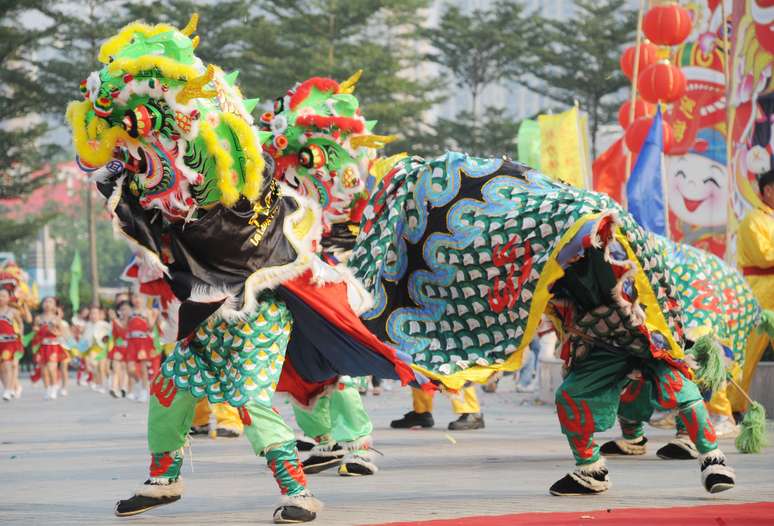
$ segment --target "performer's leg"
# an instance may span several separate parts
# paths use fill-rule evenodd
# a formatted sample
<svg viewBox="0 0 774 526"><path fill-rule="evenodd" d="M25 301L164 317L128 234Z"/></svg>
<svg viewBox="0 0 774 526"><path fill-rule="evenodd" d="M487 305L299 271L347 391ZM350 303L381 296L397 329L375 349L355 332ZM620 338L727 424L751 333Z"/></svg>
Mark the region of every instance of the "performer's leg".
<svg viewBox="0 0 774 526"><path fill-rule="evenodd" d="M339 475L348 476L373 475L378 469L373 461L372 440L373 424L363 405L362 397L355 388L347 383L348 378L342 378L335 390L331 392L330 398L332 429L331 433L334 441L344 448L347 452L339 469Z"/></svg>
<svg viewBox="0 0 774 526"><path fill-rule="evenodd" d="M714 494L734 487L734 472L726 466L726 458L718 447L717 438L703 398L696 384L684 377L681 372L662 361L655 361L649 364L651 373L654 379L657 403L664 409L677 409L678 417L698 452L702 475L702 482L706 490Z"/></svg>
<svg viewBox="0 0 774 526"><path fill-rule="evenodd" d="M256 455L265 456L268 465L272 471L283 496L278 507L274 513L274 522L304 522L313 520L323 505L307 490L307 481L295 445L295 437L291 429L277 412L267 405L250 400L239 410L245 427L245 433Z"/></svg>
<svg viewBox="0 0 774 526"><path fill-rule="evenodd" d="M191 434L194 435L207 434L209 431L209 422L212 409L210 404L206 397L198 401L195 407L194 417L192 421Z"/></svg>
<svg viewBox="0 0 774 526"><path fill-rule="evenodd" d="M581 495L599 493L607 490L609 486L608 472L599 448L593 439L594 432L608 429L615 424L621 390L627 383L626 374L630 372L631 367L625 353L595 347L590 350L588 355L577 361L556 392L556 405L562 431L567 438L576 462L575 470L558 481L549 490L554 495Z"/></svg>
<svg viewBox="0 0 774 526"><path fill-rule="evenodd" d="M769 344L770 338L765 333L753 330L748 337L740 385L744 392L748 393L759 362ZM735 387L729 391L729 397L734 411L744 413L747 409L748 403L747 398Z"/></svg>
<svg viewBox="0 0 774 526"><path fill-rule="evenodd" d="M178 390L174 384L174 380L159 375L154 381L149 405L148 422L148 442L151 458L149 478L134 494L131 498L117 502L115 513L119 516L125 516L138 514L158 506L179 500L184 489L180 475L183 461L183 448L193 417L197 400L188 390Z"/></svg>
<svg viewBox="0 0 774 526"><path fill-rule="evenodd" d="M317 444L311 449L309 456L303 463L304 472L308 474L314 474L339 465L344 455L343 448L332 438L331 399L330 393L319 397L312 408L303 408L296 404L293 404L294 415L299 426L306 436L313 438ZM360 397L357 391L355 394Z"/></svg>
<svg viewBox="0 0 774 526"><path fill-rule="evenodd" d="M421 389L415 388L411 388L413 411L419 414L424 413L432 413L433 409L433 403L434 395L433 393L429 393Z"/></svg>
<svg viewBox="0 0 774 526"><path fill-rule="evenodd" d="M464 430L483 429L485 425L474 386L468 386L461 391L458 396L452 396L451 401L452 409L455 414L461 415L457 420L449 423L448 429L453 430Z"/></svg>
<svg viewBox="0 0 774 526"><path fill-rule="evenodd" d="M707 408L712 420L718 438L735 437L739 434L739 430L735 423L731 404L728 395L728 384L724 382L723 386L713 393L711 398L707 403Z"/></svg>
<svg viewBox="0 0 774 526"><path fill-rule="evenodd" d="M217 436L233 438L241 435L244 427L237 409L227 403L219 403L214 405L213 410L215 417L217 426L216 431Z"/></svg>
<svg viewBox="0 0 774 526"><path fill-rule="evenodd" d="M405 414L402 418L392 421L390 425L393 428L412 428L416 427L429 428L434 426L434 420L432 415L433 405L433 394L417 388L411 388L413 406L413 410Z"/></svg>
<svg viewBox="0 0 774 526"><path fill-rule="evenodd" d="M652 412L651 400L653 384L640 375L639 377L629 380L620 397L618 412L618 419L622 432L622 438L607 442L601 446L600 451L604 456L619 455L642 455L646 453L647 438L644 429L644 422L648 420Z"/></svg>

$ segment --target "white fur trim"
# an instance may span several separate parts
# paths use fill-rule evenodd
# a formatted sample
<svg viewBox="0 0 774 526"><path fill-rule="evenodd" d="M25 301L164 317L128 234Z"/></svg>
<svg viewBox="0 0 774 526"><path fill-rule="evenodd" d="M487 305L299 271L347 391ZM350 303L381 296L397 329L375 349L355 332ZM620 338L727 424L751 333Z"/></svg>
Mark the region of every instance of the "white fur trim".
<svg viewBox="0 0 774 526"><path fill-rule="evenodd" d="M162 479L152 478L151 481L154 484L145 484L139 487L134 493L136 495L157 498L180 496L182 496L184 489L182 478L179 477L177 481L165 483L166 479Z"/></svg>
<svg viewBox="0 0 774 526"><path fill-rule="evenodd" d="M285 506L294 506L299 507L311 512L316 513L320 512L324 506L322 502L315 498L313 494L307 490L297 495L291 496L286 495L281 497L278 503L278 507Z"/></svg>
<svg viewBox="0 0 774 526"><path fill-rule="evenodd" d="M694 458L698 458L699 454L697 449L694 443L687 437L682 435L678 435L668 443L673 444L691 454Z"/></svg>
<svg viewBox="0 0 774 526"><path fill-rule="evenodd" d="M722 451L718 448L704 454L700 454L698 458L700 464L703 465L707 461L714 461L718 460L724 462L725 462L726 458Z"/></svg>
<svg viewBox="0 0 774 526"><path fill-rule="evenodd" d="M699 455L699 462L702 467L701 474L702 485L708 490L706 483L708 477L713 474L717 474L727 476L733 481L735 481L735 471L731 468L725 465L725 456L719 448L708 453ZM713 463L704 467L706 461L721 461L721 463Z"/></svg>
<svg viewBox="0 0 774 526"><path fill-rule="evenodd" d="M324 457L339 458L344 456L344 450L333 450L337 443L331 440L327 442L318 444L313 447L310 451L310 455Z"/></svg>
<svg viewBox="0 0 774 526"><path fill-rule="evenodd" d="M596 462L589 464L576 465L575 472L588 474L593 473L597 473L601 471L606 468L606 464L605 457L601 456Z"/></svg>
<svg viewBox="0 0 774 526"><path fill-rule="evenodd" d="M630 440L622 438L614 441L622 451L629 455L642 455L646 454L647 450L646 444L635 444L641 439Z"/></svg>
<svg viewBox="0 0 774 526"><path fill-rule="evenodd" d="M339 445L346 450L351 452L359 450L366 450L372 448L373 444L373 440L371 435L367 435L353 441L345 442L339 442Z"/></svg>
<svg viewBox="0 0 774 526"><path fill-rule="evenodd" d="M597 480L593 475L601 472L605 467L605 461L603 456L599 460L591 464L576 466L575 470L570 475L574 480L583 486L588 488L596 492L601 492L606 491L611 487L611 483L609 480L607 475L605 475L605 480L601 481Z"/></svg>
<svg viewBox="0 0 774 526"><path fill-rule="evenodd" d="M373 462L374 455L369 451L361 451L356 453L352 452L347 453L343 459L341 464L356 464L367 468L373 473L378 472L378 467Z"/></svg>

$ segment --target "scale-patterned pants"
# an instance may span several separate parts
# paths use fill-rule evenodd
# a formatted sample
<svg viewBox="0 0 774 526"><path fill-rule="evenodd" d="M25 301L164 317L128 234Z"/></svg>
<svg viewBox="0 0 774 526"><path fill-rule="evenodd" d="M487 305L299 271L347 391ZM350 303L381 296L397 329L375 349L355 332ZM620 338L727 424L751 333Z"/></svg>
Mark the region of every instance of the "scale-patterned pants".
<svg viewBox="0 0 774 526"><path fill-rule="evenodd" d="M256 455L265 456L283 495L297 495L305 491L306 479L296 451L294 433L272 406L271 399L280 375L292 324L292 318L284 303L266 292L259 306L249 319L232 324L218 319L210 319L199 327L190 342L179 343L167 359L152 384L148 423L148 442L151 455L150 478L173 482L179 478L183 459L182 449L193 420L197 402L205 396L212 403L228 403L238 410L247 437Z"/></svg>

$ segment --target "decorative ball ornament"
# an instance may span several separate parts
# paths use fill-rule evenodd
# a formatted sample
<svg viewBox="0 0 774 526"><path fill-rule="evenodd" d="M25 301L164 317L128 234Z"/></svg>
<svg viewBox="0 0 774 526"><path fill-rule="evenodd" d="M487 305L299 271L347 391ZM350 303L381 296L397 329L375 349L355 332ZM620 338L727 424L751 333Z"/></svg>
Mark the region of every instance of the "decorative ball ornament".
<svg viewBox="0 0 774 526"><path fill-rule="evenodd" d="M653 115L655 111L655 106L639 98L636 98L634 106L634 118L635 120L641 117L649 117ZM630 114L631 102L627 99L621 106L618 113L618 119L619 123L624 130L628 128L631 123L629 119Z"/></svg>
<svg viewBox="0 0 774 526"><path fill-rule="evenodd" d="M640 73L649 66L656 63L658 59L657 55L658 47L649 42L645 41L640 44L639 68L637 73ZM620 67L627 78L631 80L634 73L634 67L636 52L636 46L630 46L622 53L620 60Z"/></svg>
<svg viewBox="0 0 774 526"><path fill-rule="evenodd" d="M692 22L690 11L675 2L652 7L645 15L643 19L643 30L648 39L655 44L663 46L673 46L681 43L690 35L692 27Z"/></svg>
<svg viewBox="0 0 774 526"><path fill-rule="evenodd" d="M684 74L680 68L673 65L666 61L661 61L648 67L639 75L637 85L640 96L646 101L654 104L660 101L667 102L672 102L678 99L684 94L686 87L686 79Z"/></svg>
<svg viewBox="0 0 774 526"><path fill-rule="evenodd" d="M625 133L625 142L630 151L635 152L639 152L643 146L653 121L653 117L640 117L633 122L627 129ZM663 149L665 153L670 151L673 143L673 133L670 125L666 122L662 120L663 145Z"/></svg>

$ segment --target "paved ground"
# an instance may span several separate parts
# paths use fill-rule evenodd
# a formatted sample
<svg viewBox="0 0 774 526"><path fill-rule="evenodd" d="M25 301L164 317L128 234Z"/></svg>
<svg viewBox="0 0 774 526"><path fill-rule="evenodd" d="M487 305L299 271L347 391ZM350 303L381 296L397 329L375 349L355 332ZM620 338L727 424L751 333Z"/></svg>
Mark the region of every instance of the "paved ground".
<svg viewBox="0 0 774 526"><path fill-rule="evenodd" d="M650 429L651 451L646 457L610 461L613 490L602 496L582 498L551 498L546 489L571 467L570 453L559 431L553 407L531 405L524 396L512 392L512 383L508 383L495 395L481 394L488 429L481 431L448 433L444 427L452 417L448 403L440 396L437 401L435 430L401 431L388 429L389 421L407 410L409 393L401 389L365 399L375 423L376 446L384 453L377 476L365 478L339 478L334 471L310 476L311 488L328 506L315 524L322 525L370 524L398 521L537 511L570 511L628 507L658 507L774 501L774 448L754 456L736 454L730 440L722 444L737 471L739 484L735 490L712 496L701 490L696 462L668 462L657 459L653 452L669 438L666 431ZM178 503L135 517L120 520L112 516L113 503L145 478L148 460L145 448L145 405L113 398L76 388L68 398L44 403L41 388L27 386L22 400L0 405L0 524L156 524L169 525L214 523L227 524L268 524L278 491L262 460L252 458L246 439L198 439L193 441L194 473L186 460L187 495ZM283 414L290 415L287 404L278 403Z"/></svg>

